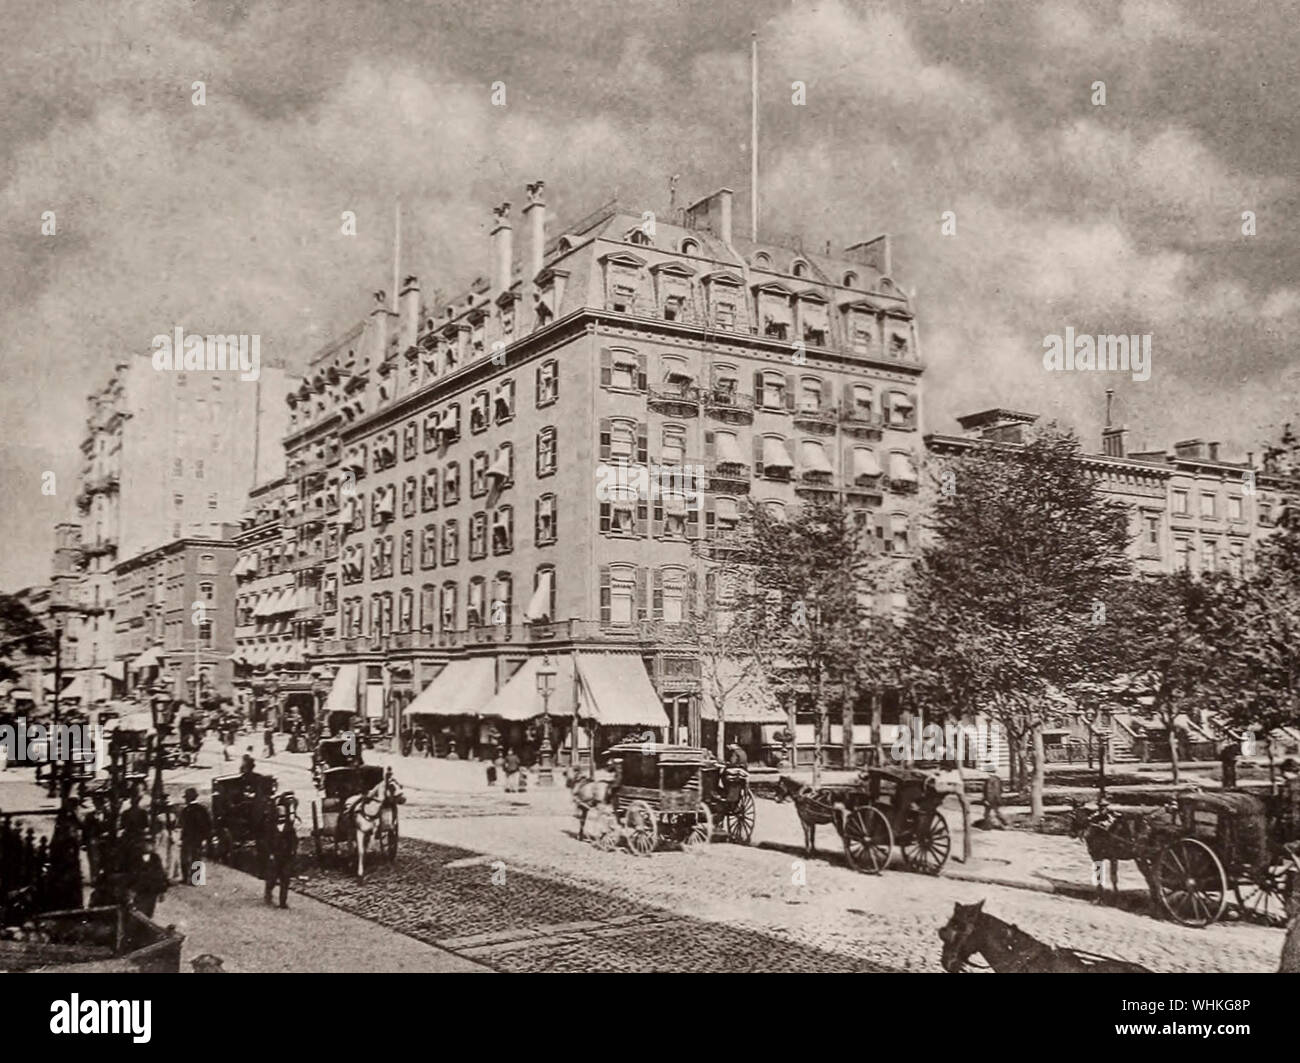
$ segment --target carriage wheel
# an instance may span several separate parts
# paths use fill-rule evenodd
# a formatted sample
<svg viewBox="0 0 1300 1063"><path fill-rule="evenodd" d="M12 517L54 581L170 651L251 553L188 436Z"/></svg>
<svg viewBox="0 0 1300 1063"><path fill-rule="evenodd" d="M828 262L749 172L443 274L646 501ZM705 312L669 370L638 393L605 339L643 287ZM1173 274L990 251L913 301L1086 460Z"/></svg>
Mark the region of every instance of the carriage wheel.
<svg viewBox="0 0 1300 1063"><path fill-rule="evenodd" d="M886 817L875 806L865 805L850 812L845 819L842 836L847 862L856 870L873 875L880 874L888 863L894 844L893 832Z"/></svg>
<svg viewBox="0 0 1300 1063"><path fill-rule="evenodd" d="M684 851L698 852L706 849L712 839L713 825L712 813L707 803L701 802L697 807L696 819L683 839L681 844Z"/></svg>
<svg viewBox="0 0 1300 1063"><path fill-rule="evenodd" d="M1227 902L1227 877L1221 862L1211 848L1196 838L1178 838L1160 851L1154 870L1162 906L1175 921L1188 926L1204 927L1214 922L1222 915Z"/></svg>
<svg viewBox="0 0 1300 1063"><path fill-rule="evenodd" d="M657 818L653 809L645 801L634 801L628 805L624 813L624 826L629 848L634 855L647 856L658 846L658 831Z"/></svg>
<svg viewBox="0 0 1300 1063"><path fill-rule="evenodd" d="M750 843L755 826L756 817L754 800L751 792L745 788L736 803L724 816L724 820L728 841L737 844L746 845Z"/></svg>
<svg viewBox="0 0 1300 1063"><path fill-rule="evenodd" d="M945 816L937 809L927 813L919 810L913 813L913 827L910 840L901 846L906 865L911 870L926 874L938 875L946 862L951 848L951 838Z"/></svg>
<svg viewBox="0 0 1300 1063"><path fill-rule="evenodd" d="M1242 911L1258 921L1271 926L1285 926L1288 920L1287 904L1295 878L1300 872L1300 859L1293 854L1282 853L1255 875L1245 881L1234 884L1237 902Z"/></svg>
<svg viewBox="0 0 1300 1063"><path fill-rule="evenodd" d="M312 818L312 835L315 854L318 865L324 863L324 852L322 839L321 826L319 817L317 804L313 801L311 806Z"/></svg>

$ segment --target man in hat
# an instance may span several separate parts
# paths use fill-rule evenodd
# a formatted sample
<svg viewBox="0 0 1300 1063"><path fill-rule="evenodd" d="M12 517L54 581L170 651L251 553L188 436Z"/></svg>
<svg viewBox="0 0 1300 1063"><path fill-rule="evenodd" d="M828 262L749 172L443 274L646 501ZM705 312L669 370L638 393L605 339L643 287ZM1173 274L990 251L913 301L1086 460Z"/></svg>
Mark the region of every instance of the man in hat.
<svg viewBox="0 0 1300 1063"><path fill-rule="evenodd" d="M198 802L198 790L191 786L183 793L185 802L180 815L181 847L181 883L192 884L192 876L196 866L200 864L212 832L211 819L207 809Z"/></svg>
<svg viewBox="0 0 1300 1063"><path fill-rule="evenodd" d="M148 813L141 807L142 787L138 783L133 787L130 797L129 807L121 813L119 824L125 862L132 867L136 862L136 857L144 850L144 843L150 836L150 823Z"/></svg>
<svg viewBox="0 0 1300 1063"><path fill-rule="evenodd" d="M168 886L167 876L161 860L154 850L152 840L146 836L143 849L133 856L130 868L130 887L134 905L146 916L152 918L158 898L165 892Z"/></svg>
<svg viewBox="0 0 1300 1063"><path fill-rule="evenodd" d="M733 739L727 746L728 754L727 763L727 767L747 769L748 765L747 755L737 740Z"/></svg>

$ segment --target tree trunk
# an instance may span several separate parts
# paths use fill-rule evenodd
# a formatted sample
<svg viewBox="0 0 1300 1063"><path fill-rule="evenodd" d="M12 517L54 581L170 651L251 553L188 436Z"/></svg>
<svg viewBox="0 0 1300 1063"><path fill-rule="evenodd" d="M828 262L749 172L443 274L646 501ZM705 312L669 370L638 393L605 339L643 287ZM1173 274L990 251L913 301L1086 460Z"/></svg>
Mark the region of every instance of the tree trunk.
<svg viewBox="0 0 1300 1063"><path fill-rule="evenodd" d="M1176 786L1179 782L1178 747L1176 730L1172 718L1166 731L1171 758L1172 780Z"/></svg>
<svg viewBox="0 0 1300 1063"><path fill-rule="evenodd" d="M853 733L854 717L854 709L851 700L846 699L842 709L841 719L842 735L842 749L843 765L846 770L851 770L854 766L854 737Z"/></svg>
<svg viewBox="0 0 1300 1063"><path fill-rule="evenodd" d="M716 701L717 707L717 722L716 745L717 756L719 760L725 761L725 718L724 709L721 701Z"/></svg>
<svg viewBox="0 0 1300 1063"><path fill-rule="evenodd" d="M816 789L820 784L822 761L823 729L828 713L822 681L819 676L816 688L815 701L815 708L814 743L812 773L812 786Z"/></svg>
<svg viewBox="0 0 1300 1063"><path fill-rule="evenodd" d="M1045 771L1043 734L1041 723L1035 723L1031 730L1032 752L1032 774L1030 782L1030 801L1031 823L1036 826L1041 823L1043 816L1043 795Z"/></svg>
<svg viewBox="0 0 1300 1063"><path fill-rule="evenodd" d="M1270 794L1277 794L1277 789L1275 777L1275 767L1271 733L1265 730L1265 741L1269 770L1269 774Z"/></svg>
<svg viewBox="0 0 1300 1063"><path fill-rule="evenodd" d="M963 778L963 787L957 796L961 810L963 837L963 848L962 863L970 863L972 846L971 839L971 829L969 801L965 791ZM958 774L962 775L962 769L958 767Z"/></svg>

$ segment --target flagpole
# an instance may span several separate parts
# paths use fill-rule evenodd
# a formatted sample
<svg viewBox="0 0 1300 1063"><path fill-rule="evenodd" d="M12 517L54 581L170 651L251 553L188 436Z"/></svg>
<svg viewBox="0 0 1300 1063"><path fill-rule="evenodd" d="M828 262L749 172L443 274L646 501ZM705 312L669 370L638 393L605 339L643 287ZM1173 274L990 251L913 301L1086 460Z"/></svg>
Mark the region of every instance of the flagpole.
<svg viewBox="0 0 1300 1063"><path fill-rule="evenodd" d="M398 299L400 276L401 230L400 195L395 200L394 223L394 240L393 279L391 299L391 307L394 314L398 314Z"/></svg>
<svg viewBox="0 0 1300 1063"><path fill-rule="evenodd" d="M757 35L756 31L751 34L751 240L757 243L758 209L759 196L758 185L758 110Z"/></svg>

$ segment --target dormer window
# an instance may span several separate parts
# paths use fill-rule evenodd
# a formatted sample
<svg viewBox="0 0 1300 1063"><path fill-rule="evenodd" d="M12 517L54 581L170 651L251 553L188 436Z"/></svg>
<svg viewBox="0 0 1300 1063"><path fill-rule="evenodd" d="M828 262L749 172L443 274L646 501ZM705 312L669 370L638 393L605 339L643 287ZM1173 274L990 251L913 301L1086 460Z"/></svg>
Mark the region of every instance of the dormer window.
<svg viewBox="0 0 1300 1063"><path fill-rule="evenodd" d="M852 288L857 286L859 282L859 278L857 272L849 271L844 274L842 281L842 286Z"/></svg>
<svg viewBox="0 0 1300 1063"><path fill-rule="evenodd" d="M636 294L635 289L629 285L616 283L612 287L609 309L621 313L630 313Z"/></svg>
<svg viewBox="0 0 1300 1063"><path fill-rule="evenodd" d="M681 242L680 249L681 253L693 255L699 253L699 246L698 242L690 238L686 238Z"/></svg>
<svg viewBox="0 0 1300 1063"><path fill-rule="evenodd" d="M718 327L730 330L734 330L736 326L736 303L721 299L716 303L715 312L715 322Z"/></svg>
<svg viewBox="0 0 1300 1063"><path fill-rule="evenodd" d="M642 228L635 228L628 233L625 238L626 242L640 246L649 246L652 242L650 238Z"/></svg>
<svg viewBox="0 0 1300 1063"><path fill-rule="evenodd" d="M808 262L798 259L793 262L791 269L793 276L799 278L803 278L807 276L809 272Z"/></svg>
<svg viewBox="0 0 1300 1063"><path fill-rule="evenodd" d="M663 316L666 321L676 321L681 319L683 315L685 304L685 298L680 295L672 295L665 298L663 309Z"/></svg>
<svg viewBox="0 0 1300 1063"><path fill-rule="evenodd" d="M766 269L770 269L772 264L770 255L765 252L757 252L753 258L753 265L757 268Z"/></svg>

